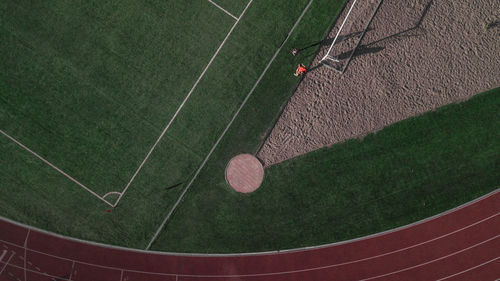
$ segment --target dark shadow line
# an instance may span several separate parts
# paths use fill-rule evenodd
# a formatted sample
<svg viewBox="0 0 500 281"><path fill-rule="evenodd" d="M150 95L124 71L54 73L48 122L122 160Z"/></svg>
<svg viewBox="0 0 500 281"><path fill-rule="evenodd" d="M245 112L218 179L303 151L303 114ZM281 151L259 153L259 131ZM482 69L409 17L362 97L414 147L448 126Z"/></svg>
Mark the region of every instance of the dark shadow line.
<svg viewBox="0 0 500 281"><path fill-rule="evenodd" d="M433 3L433 0L430 0L427 4L422 13L419 19L413 27L407 29L388 36L369 43L363 45L364 47L379 43L380 42L393 38L399 37L408 32L416 30L421 29L421 25L428 12L430 8ZM419 36L417 35L409 35L409 37L415 36Z"/></svg>
<svg viewBox="0 0 500 281"><path fill-rule="evenodd" d="M303 78L301 77L299 82L297 83L292 92L292 93L283 104L276 117L275 120L273 120L271 125L267 131L261 143L258 145L254 155L257 159L258 158L262 163L263 161L257 157L257 155L261 150L266 141L269 137L275 127L283 112L286 107L297 90L297 89L301 83ZM340 10L337 15L334 19L330 27L324 36L328 36L335 27L336 24L340 16L344 11L347 7L348 1L345 1L343 6ZM314 59L319 53L321 50L321 48L318 48L315 55L307 67L309 69L310 65L313 63ZM320 42L324 41L323 39L322 41L318 41Z"/></svg>
<svg viewBox="0 0 500 281"><path fill-rule="evenodd" d="M169 190L181 185L182 184L185 182L181 182L170 186L165 189L168 190Z"/></svg>
<svg viewBox="0 0 500 281"><path fill-rule="evenodd" d="M375 10L370 18L359 39L355 47L352 52L351 52L349 57L341 72L342 74L347 70L348 66L357 50L367 31L369 27L377 13L383 2L383 0L380 0Z"/></svg>

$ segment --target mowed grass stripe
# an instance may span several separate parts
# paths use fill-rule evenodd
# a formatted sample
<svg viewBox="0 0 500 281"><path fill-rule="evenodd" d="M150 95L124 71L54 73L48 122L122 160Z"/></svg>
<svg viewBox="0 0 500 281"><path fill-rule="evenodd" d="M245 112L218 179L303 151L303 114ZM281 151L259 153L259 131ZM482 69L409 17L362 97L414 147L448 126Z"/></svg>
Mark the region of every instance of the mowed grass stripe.
<svg viewBox="0 0 500 281"><path fill-rule="evenodd" d="M2 68L8 70L2 78L6 84L2 98L9 106L13 119L4 119L4 129L13 128L20 134L12 134L28 146L46 157L99 193L122 189L189 89L204 65L227 31L231 20L217 20L218 26L210 25L218 17L208 4L201 0L184 5L177 3L163 7L165 14L150 7L141 8L138 1L123 2L120 6L109 5L111 19L105 22L101 18L92 21L96 8L83 3L81 8L69 2L61 1L54 5L39 2L27 3L3 2L3 10L10 13L1 26L4 38L1 51L11 58L4 59ZM186 18L191 18L189 22L181 23ZM180 152L188 149L184 144ZM154 11L158 14L150 15Z"/></svg>
<svg viewBox="0 0 500 281"><path fill-rule="evenodd" d="M500 117L500 88L479 95L466 102L450 105L429 113L397 123L360 140L352 140L313 152L268 168L262 187L250 195L237 194L224 183L221 157L211 163L191 190L153 249L158 250L202 252L242 252L286 249L335 242L371 234L400 226L437 214L474 199L500 187Z"/></svg>

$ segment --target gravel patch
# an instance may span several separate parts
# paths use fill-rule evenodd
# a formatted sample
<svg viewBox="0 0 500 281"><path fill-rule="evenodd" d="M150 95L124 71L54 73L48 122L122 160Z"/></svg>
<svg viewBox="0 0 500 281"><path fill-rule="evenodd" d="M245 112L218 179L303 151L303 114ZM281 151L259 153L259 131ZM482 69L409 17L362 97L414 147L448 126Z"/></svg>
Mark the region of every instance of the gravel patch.
<svg viewBox="0 0 500 281"><path fill-rule="evenodd" d="M346 71L343 75L318 63L330 46L322 46L309 71L302 80L257 156L268 166L349 139L362 137L369 133L378 131L388 125L447 104L463 101L478 93L500 86L500 10L497 0L460 1L456 0L384 0ZM333 39L348 9L344 9L343 13L325 41Z"/></svg>

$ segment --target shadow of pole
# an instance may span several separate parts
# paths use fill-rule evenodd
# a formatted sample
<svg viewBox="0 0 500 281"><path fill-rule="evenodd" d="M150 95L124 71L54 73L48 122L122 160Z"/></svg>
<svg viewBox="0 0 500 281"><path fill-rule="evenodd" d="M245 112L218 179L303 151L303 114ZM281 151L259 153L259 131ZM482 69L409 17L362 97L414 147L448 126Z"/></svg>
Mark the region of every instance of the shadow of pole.
<svg viewBox="0 0 500 281"><path fill-rule="evenodd" d="M374 41L363 45L362 47L364 47L379 43L390 39L406 38L411 37L420 36L421 34L408 35L407 33L408 33L415 30L419 30L421 29L421 25L428 12L430 8L433 3L433 0L430 0L425 7L420 17L414 26L405 30L396 33L380 39Z"/></svg>

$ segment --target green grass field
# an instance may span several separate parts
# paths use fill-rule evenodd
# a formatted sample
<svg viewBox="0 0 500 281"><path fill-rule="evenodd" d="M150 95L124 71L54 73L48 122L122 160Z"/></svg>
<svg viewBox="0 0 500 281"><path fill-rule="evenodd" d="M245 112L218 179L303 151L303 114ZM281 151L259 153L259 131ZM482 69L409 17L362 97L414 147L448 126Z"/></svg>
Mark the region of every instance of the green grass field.
<svg viewBox="0 0 500 281"><path fill-rule="evenodd" d="M222 146L191 189L178 211L154 245L153 249L168 249L172 251L209 252L242 252L286 249L341 241L394 228L440 213L476 198L500 187L500 87L489 92L479 95L464 103L450 105L429 113L397 123L360 140L351 140L298 157L273 166L267 169L263 184L257 191L246 195L236 193L225 183L223 172L225 163L230 159L233 148L229 145ZM232 134L227 136L227 142L233 143L230 138L240 138L236 129Z"/></svg>
<svg viewBox="0 0 500 281"><path fill-rule="evenodd" d="M5 1L1 3L0 42L2 75L0 79L0 129L20 142L101 196L109 192L121 192L136 170L233 25L235 20L205 0L189 1L86 1L78 2L57 0L49 5L42 1ZM112 213L107 215L108 206L4 136L0 137L1 169L0 213L4 216L59 233L96 241L141 248L146 245L182 189L182 185L170 190L165 188L187 181L207 154L309 1L300 0L291 5L286 1L256 1L249 7L173 123ZM300 39L320 40L331 25L340 5L325 5L326 1L316 1L309 11L309 20L320 5L324 10L318 20L299 26L289 42L297 42L297 34L311 34ZM296 62L283 65L281 60L271 74L281 71L288 77L283 84L290 89L298 81L291 76ZM232 0L228 9L238 17L248 2ZM273 101L279 106L291 92L276 94ZM112 195L106 198L111 202L118 196ZM275 110L269 117L277 117Z"/></svg>
<svg viewBox="0 0 500 281"><path fill-rule="evenodd" d="M264 185L255 194L243 195L233 192L224 182L224 167L229 159L238 153L255 153L298 81L292 74L297 63L311 61L317 49L312 48L297 58L287 54L292 47L302 47L323 40L345 1L315 0L220 143L153 246L153 250L213 252L272 250L337 241L394 227L447 209L492 190L499 179L498 168L498 131L498 94L485 94L469 102L397 124L361 141L351 141L274 166L267 171ZM5 0L0 5L0 129L101 196L123 190L236 21L206 0L182 1L74 1L58 0L50 2ZM262 72L309 1L254 0L241 18L208 70L117 206L108 214L109 206L0 133L0 215L57 233L106 243L144 249L147 244ZM244 0L213 0L238 18L248 3ZM458 120L464 124L462 131L453 126ZM453 114L455 107L471 115ZM114 193L105 199L113 202L119 197ZM406 197L411 209L401 208ZM401 170L399 162L413 165ZM415 131L407 129L413 123L418 124Z"/></svg>

